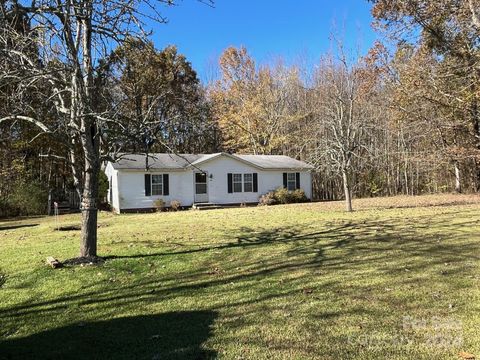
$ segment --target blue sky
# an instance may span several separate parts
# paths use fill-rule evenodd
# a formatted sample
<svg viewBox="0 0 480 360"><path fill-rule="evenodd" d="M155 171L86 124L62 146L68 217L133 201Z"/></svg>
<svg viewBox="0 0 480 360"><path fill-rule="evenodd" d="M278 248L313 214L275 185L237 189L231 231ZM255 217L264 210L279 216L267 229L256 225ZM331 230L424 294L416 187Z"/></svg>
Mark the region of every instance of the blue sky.
<svg viewBox="0 0 480 360"><path fill-rule="evenodd" d="M356 48L359 43L362 53L367 50L378 36L370 27L372 19L370 13L371 4L364 0L276 0L215 0L214 8L207 6L196 0L182 0L176 6L163 9L162 14L168 18L168 24L154 24L153 40L158 49L174 43L191 63L202 80L208 76L210 64L215 61L226 47L244 45L258 63L264 63L282 55L287 61L293 61L299 57L306 58L313 61L331 48L329 36L333 29L340 33L348 48Z"/></svg>

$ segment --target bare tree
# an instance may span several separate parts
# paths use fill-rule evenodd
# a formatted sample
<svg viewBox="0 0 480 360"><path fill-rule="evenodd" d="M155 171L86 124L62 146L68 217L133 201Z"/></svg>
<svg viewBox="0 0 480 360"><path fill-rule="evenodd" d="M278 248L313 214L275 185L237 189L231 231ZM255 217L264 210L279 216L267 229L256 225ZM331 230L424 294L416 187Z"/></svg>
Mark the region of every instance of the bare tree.
<svg viewBox="0 0 480 360"><path fill-rule="evenodd" d="M129 38L145 39L148 34L144 29L145 21L165 22L159 11L160 6L174 4L172 0L41 0L31 2L14 0L6 0L0 4L0 80L5 80L14 85L16 97L21 100L9 115L1 118L0 122L13 121L26 121L36 126L42 134L54 135L69 148L69 160L77 187L82 196L81 257L97 257L97 208L98 178L102 160L101 145L107 141L109 130L119 125L112 108L101 97L102 78L107 56L115 46L124 42ZM42 87L44 103L51 104L51 116L48 120L28 102L28 93L38 93ZM19 23L24 25L19 32ZM32 48L36 54L32 58Z"/></svg>
<svg viewBox="0 0 480 360"><path fill-rule="evenodd" d="M347 211L352 211L352 177L354 170L355 162L366 149L365 142L365 137L368 127L372 120L369 113L370 107L368 100L373 84L365 65L359 58L356 63L350 64L340 45L338 57L330 56L324 58L316 71L313 90L316 132L314 141L317 145L313 159L317 166L321 166L320 163L327 163L342 179L344 197Z"/></svg>

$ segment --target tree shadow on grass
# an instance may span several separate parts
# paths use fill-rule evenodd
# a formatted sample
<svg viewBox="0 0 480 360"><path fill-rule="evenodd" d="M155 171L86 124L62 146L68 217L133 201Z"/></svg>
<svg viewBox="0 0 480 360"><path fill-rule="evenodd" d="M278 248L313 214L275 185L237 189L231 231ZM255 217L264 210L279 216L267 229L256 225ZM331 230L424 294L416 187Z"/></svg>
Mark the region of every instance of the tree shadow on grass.
<svg viewBox="0 0 480 360"><path fill-rule="evenodd" d="M22 224L12 225L4 226L0 226L0 231L14 230L16 229L28 227L34 227L40 225L37 223L33 224Z"/></svg>
<svg viewBox="0 0 480 360"><path fill-rule="evenodd" d="M212 325L217 316L215 311L182 311L146 316L127 317L95 322L79 323L38 333L22 338L7 340L0 343L0 360L15 359L210 359L216 357L216 352L203 348L202 344L212 335Z"/></svg>
<svg viewBox="0 0 480 360"><path fill-rule="evenodd" d="M442 266L446 263L457 266L449 266L448 271L451 276L456 271L465 271L460 266L468 254L473 261L478 246L475 239L470 239L471 234L462 234L462 230L476 223L475 219L463 221L454 225L454 230L443 218L435 219L428 216L416 217L414 226L402 219L393 219L331 222L324 224L324 228L319 229L312 225L277 227L269 229L242 227L232 234L225 234L225 242L219 244L192 246L180 251L114 256L106 256L110 260L119 259L158 258L160 262L163 256L191 255L196 257L198 253L214 251L224 251L221 256L215 253L205 256L205 265L193 270L138 279L131 284L118 287L112 285L95 291L79 294L74 294L48 301L28 301L5 310L0 315L0 319L10 316L49 311L59 311L67 306L66 302L75 302L86 305L92 301L106 303L120 301L124 303L138 301L139 297L143 297L142 301L172 298L207 288L213 288L236 282L254 283L258 280L268 276L277 276L301 269L305 271L352 271L361 270L369 266L375 267L384 276L395 277L400 274L403 281L408 281L405 271L422 273L432 268ZM263 253L265 256L253 256L249 253L236 253L235 258L224 262L222 271L217 273L207 266L213 261L216 265L224 255L227 259L237 248L255 250ZM276 245L288 245L278 253L269 251ZM421 231L433 226L436 231L426 234ZM395 250L396 257L392 257L392 250ZM455 242L447 241L455 237Z"/></svg>
<svg viewBox="0 0 480 360"><path fill-rule="evenodd" d="M323 239L332 238L338 235L337 247L341 247L354 238L346 232L354 225L349 222L343 224L333 226L329 229L304 233L305 229L301 227L291 226L280 227L272 229L268 229L241 227L238 231L240 235L236 235L227 242L220 243L216 245L212 245L196 247L189 247L184 250L161 252L146 254L120 255L109 255L101 257L105 260L146 258L155 257L181 255L228 249L257 247L258 246L297 243L303 241L311 242L312 239ZM230 234L226 234L226 238L232 237Z"/></svg>

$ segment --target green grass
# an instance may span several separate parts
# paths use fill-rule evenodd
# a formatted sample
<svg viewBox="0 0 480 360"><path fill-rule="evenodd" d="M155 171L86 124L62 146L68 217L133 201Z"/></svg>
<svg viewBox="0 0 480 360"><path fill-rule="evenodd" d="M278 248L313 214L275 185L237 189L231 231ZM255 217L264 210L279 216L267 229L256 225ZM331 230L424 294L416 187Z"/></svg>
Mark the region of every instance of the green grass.
<svg viewBox="0 0 480 360"><path fill-rule="evenodd" d="M55 231L53 218L42 217L19 220L0 221L0 266L7 279L0 289L0 359L52 358L119 359L200 359L207 358L248 359L456 359L461 351L480 355L479 306L480 197L474 196L447 196L408 197L354 201L355 213L344 213L342 203L322 203L175 213L116 215L101 213L99 223L99 254L108 258L104 265L50 269L43 263L48 255L62 260L76 256L79 248L79 231ZM60 226L79 224L79 215L60 216Z"/></svg>

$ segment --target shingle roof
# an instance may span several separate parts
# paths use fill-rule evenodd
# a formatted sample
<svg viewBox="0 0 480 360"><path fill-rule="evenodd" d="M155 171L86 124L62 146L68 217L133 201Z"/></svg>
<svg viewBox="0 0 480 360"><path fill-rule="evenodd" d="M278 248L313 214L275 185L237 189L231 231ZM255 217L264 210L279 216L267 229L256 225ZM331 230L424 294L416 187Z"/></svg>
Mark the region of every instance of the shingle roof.
<svg viewBox="0 0 480 360"><path fill-rule="evenodd" d="M288 156L282 155L246 155L236 154L235 156L240 158L257 166L262 168L269 169L312 169L314 167L302 161L297 160Z"/></svg>
<svg viewBox="0 0 480 360"><path fill-rule="evenodd" d="M223 155L238 159L241 161L246 162L256 167L264 169L314 169L311 165L284 155L233 155L221 153L209 154L183 154L153 153L148 155L148 164L150 169L184 169L190 166L195 166L205 162L213 158ZM145 154L130 154L128 155L122 155L121 158L112 164L115 169L146 169L146 158Z"/></svg>
<svg viewBox="0 0 480 360"><path fill-rule="evenodd" d="M152 169L182 169L187 167L192 163L204 156L203 154L182 154L178 155L165 153L153 153L148 155L148 166ZM127 155L122 155L121 158L112 164L115 169L146 169L146 154L129 154Z"/></svg>

